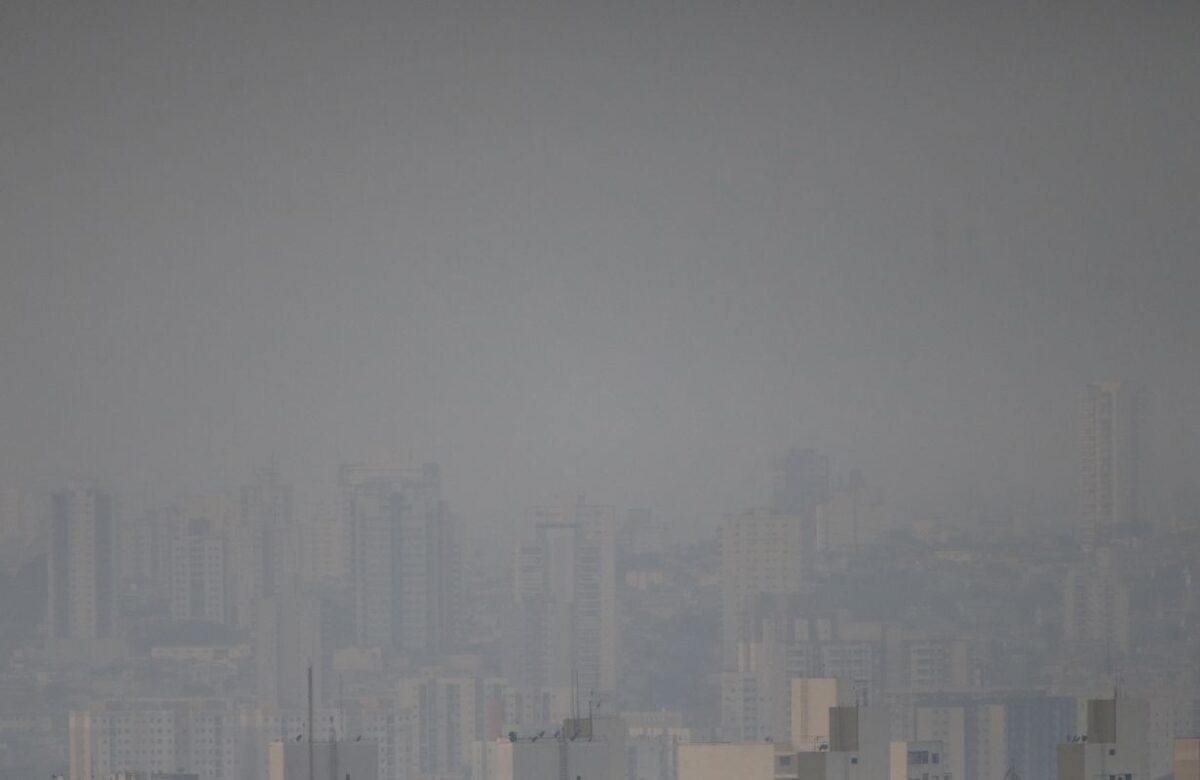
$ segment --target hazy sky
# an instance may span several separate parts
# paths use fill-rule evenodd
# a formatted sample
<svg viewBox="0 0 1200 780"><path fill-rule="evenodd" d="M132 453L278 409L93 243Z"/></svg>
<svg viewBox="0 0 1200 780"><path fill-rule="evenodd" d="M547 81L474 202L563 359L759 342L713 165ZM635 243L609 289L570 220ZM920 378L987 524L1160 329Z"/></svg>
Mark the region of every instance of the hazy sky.
<svg viewBox="0 0 1200 780"><path fill-rule="evenodd" d="M509 515L558 491L582 490L598 500L714 514L763 501L770 456L790 446L818 446L901 497L971 490L1071 498L1076 482L1072 403L1083 382L1109 377L1138 379L1150 390L1156 472L1170 488L1197 473L1200 419L1200 6L1195 3L978 4L712 3L61 3L4 1L0 13L0 482L87 476L162 495L233 485L273 458L291 479L332 486L336 463L384 452L443 463L452 503L476 520Z"/></svg>

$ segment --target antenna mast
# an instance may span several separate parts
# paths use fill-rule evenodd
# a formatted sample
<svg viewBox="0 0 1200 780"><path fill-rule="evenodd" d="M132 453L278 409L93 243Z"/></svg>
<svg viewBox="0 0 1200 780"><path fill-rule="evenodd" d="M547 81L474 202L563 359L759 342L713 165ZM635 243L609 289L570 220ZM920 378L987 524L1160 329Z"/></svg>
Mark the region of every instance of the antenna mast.
<svg viewBox="0 0 1200 780"><path fill-rule="evenodd" d="M313 742L314 736L313 732L315 727L314 716L313 689L313 668L310 660L307 670L307 682L308 736L307 756L308 766L308 780L315 780L314 775L314 747Z"/></svg>

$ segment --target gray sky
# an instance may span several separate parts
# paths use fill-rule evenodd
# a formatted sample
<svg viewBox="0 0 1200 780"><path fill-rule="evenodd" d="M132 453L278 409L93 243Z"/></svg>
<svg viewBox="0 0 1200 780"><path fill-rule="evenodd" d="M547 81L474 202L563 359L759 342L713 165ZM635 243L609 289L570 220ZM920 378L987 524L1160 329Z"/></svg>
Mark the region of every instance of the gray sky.
<svg viewBox="0 0 1200 780"><path fill-rule="evenodd" d="M1140 380L1151 390L1156 474L1166 490L1195 475L1200 417L1200 187L1200 7L1193 3L986 4L637 3L7 3L0 15L0 482L84 475L163 495L234 484L273 457L291 479L331 486L337 462L381 451L443 463L453 503L474 519L511 514L560 490L584 490L599 500L713 514L762 501L769 457L788 446L822 447L901 497L971 490L1072 498L1075 484L1073 401L1080 384L1107 376Z"/></svg>

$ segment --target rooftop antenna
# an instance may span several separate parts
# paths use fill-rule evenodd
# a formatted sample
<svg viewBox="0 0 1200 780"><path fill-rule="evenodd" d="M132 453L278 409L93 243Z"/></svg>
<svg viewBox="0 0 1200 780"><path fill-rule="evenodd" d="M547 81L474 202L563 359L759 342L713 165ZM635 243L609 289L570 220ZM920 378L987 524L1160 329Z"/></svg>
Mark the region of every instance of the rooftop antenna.
<svg viewBox="0 0 1200 780"><path fill-rule="evenodd" d="M580 670L571 670L571 717L576 720L580 719Z"/></svg>
<svg viewBox="0 0 1200 780"><path fill-rule="evenodd" d="M308 780L315 780L314 775L314 754L313 737L314 725L313 678L313 667L310 659L307 669L307 701L308 721L307 725L308 737L307 757L308 769Z"/></svg>

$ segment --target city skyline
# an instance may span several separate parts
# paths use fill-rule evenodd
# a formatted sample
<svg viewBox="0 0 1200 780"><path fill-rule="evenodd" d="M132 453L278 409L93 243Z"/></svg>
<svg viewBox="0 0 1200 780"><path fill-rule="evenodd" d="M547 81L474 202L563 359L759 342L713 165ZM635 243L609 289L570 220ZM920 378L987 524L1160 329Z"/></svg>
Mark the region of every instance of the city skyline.
<svg viewBox="0 0 1200 780"><path fill-rule="evenodd" d="M440 1L193 3L0 1L0 727L0 780L911 780L1196 780L1200 735L1200 172L1200 3L909 4L820 2Z"/></svg>

